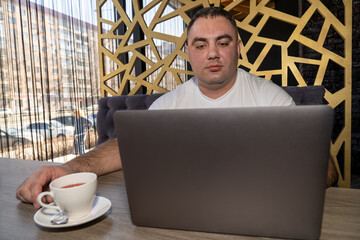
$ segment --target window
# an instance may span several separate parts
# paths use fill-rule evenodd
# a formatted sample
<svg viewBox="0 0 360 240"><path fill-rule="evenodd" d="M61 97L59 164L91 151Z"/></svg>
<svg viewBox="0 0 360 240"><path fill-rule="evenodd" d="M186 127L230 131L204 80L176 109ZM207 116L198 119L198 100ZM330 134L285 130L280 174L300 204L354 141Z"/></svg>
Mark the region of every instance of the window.
<svg viewBox="0 0 360 240"><path fill-rule="evenodd" d="M66 40L60 40L60 44L62 48L63 47L65 49L66 49L70 46L70 42Z"/></svg>
<svg viewBox="0 0 360 240"><path fill-rule="evenodd" d="M61 30L60 34L63 35L65 36L63 37L69 37L70 38L72 34L71 32L71 28L67 30Z"/></svg>
<svg viewBox="0 0 360 240"><path fill-rule="evenodd" d="M80 50L76 52L75 45L74 25L80 23L84 26L90 24L93 29L97 29L96 23L88 23L88 17L96 18L96 12L92 5L86 7L87 13L79 15L72 12L73 6L79 6L80 0L49 1L51 5L53 1L55 6L43 6L44 1L32 0L0 0L0 90L0 107L2 101L7 101L7 105L14 109L19 114L26 110L34 116L32 109L42 109L46 112L51 111L58 111L62 106L77 105L80 98L87 101L100 98L100 82L96 72L92 69L88 71L83 65L89 63L81 58L85 53L87 57L91 53L86 53ZM28 117L28 112L25 118L15 117L5 122L0 115L1 127L5 127L10 124L19 127L28 127L32 123L40 123L49 117L38 113L39 118ZM50 147L48 141L46 145L47 150L37 148L40 144L25 147L40 153L29 156L35 160L45 160L64 155L68 151L57 150L57 147L53 148L58 153L50 156L38 156L50 152ZM91 91L83 92L84 81L77 76L80 70L79 76L93 76L89 86L96 86L91 92L94 96L87 97ZM60 79L69 78L70 83L67 87L68 96L64 98L63 83ZM100 66L98 56L94 54L90 57L95 66ZM24 158L23 153L32 151L16 151L15 156L19 158ZM77 32L79 41L76 43L81 43L86 37ZM82 30L79 25L77 30ZM39 128L33 126L34 130ZM94 51L98 50L95 46ZM61 14L57 11L61 10ZM77 61L80 61L78 66Z"/></svg>
<svg viewBox="0 0 360 240"><path fill-rule="evenodd" d="M71 59L63 59L62 61L62 65L72 65L72 63Z"/></svg>
<svg viewBox="0 0 360 240"><path fill-rule="evenodd" d="M8 11L14 13L15 11L15 7L12 5L8 4Z"/></svg>
<svg viewBox="0 0 360 240"><path fill-rule="evenodd" d="M62 49L61 54L67 56L72 56L72 52L69 50L63 50Z"/></svg>
<svg viewBox="0 0 360 240"><path fill-rule="evenodd" d="M85 59L86 57L86 53L77 53L77 57L80 58Z"/></svg>
<svg viewBox="0 0 360 240"><path fill-rule="evenodd" d="M68 21L64 20L62 20L59 24L64 27L66 28L70 28L70 23Z"/></svg>
<svg viewBox="0 0 360 240"><path fill-rule="evenodd" d="M81 61L77 61L77 65L80 66L84 67L85 66L85 62Z"/></svg>
<svg viewBox="0 0 360 240"><path fill-rule="evenodd" d="M8 17L8 21L11 23L15 24L16 22L16 18L12 17Z"/></svg>

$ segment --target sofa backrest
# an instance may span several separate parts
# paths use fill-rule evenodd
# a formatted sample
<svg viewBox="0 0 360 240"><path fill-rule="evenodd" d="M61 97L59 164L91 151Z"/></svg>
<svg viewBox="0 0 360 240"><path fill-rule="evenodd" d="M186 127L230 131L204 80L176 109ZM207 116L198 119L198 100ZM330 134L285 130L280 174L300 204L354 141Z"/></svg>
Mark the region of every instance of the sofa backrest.
<svg viewBox="0 0 360 240"><path fill-rule="evenodd" d="M120 96L104 97L99 100L99 105L97 117L97 126L96 126L98 133L98 139L97 144L100 144L111 138L115 138L115 132L113 120L113 113L118 110L141 110L148 109L155 100L163 94L156 94L148 95L142 94L140 95L136 95L130 96L124 95Z"/></svg>
<svg viewBox="0 0 360 240"><path fill-rule="evenodd" d="M113 118L113 113L118 110L139 110L148 109L155 100L163 94L153 94L151 95L138 95L128 96L126 95L100 98L99 103L99 108L97 116L97 123L98 139L97 144L100 144L111 138L115 138L115 132ZM301 87L290 86L282 88L293 98L296 105L310 105L323 104L325 90L323 86L311 86Z"/></svg>

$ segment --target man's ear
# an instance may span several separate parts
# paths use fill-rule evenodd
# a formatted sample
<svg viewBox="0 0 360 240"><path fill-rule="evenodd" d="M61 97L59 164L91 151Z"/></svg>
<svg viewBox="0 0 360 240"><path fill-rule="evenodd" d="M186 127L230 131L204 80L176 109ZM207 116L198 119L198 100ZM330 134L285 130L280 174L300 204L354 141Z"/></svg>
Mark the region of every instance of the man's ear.
<svg viewBox="0 0 360 240"><path fill-rule="evenodd" d="M189 60L190 58L188 49L188 45L186 43L185 48L185 52L187 55Z"/></svg>
<svg viewBox="0 0 360 240"><path fill-rule="evenodd" d="M237 43L238 59L239 58L240 58L241 42L242 43L240 39L239 39Z"/></svg>

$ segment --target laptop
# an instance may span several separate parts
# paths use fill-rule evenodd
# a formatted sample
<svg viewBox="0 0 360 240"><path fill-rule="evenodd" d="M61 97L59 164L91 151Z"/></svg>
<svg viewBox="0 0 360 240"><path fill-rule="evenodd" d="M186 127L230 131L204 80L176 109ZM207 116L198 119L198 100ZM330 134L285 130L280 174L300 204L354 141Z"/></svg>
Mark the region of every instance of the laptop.
<svg viewBox="0 0 360 240"><path fill-rule="evenodd" d="M123 169L131 217L134 224L140 226L235 234L269 237L305 239L318 239L320 235L328 165L330 141L333 123L333 111L329 106L321 105L312 106L203 109L171 110L153 110L119 111L114 114L114 120Z"/></svg>

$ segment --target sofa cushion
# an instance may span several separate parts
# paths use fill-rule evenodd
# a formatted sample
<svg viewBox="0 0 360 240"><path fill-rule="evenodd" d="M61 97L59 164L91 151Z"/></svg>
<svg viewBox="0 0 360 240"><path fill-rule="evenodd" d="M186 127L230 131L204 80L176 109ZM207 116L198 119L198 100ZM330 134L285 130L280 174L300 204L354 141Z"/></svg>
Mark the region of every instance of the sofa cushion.
<svg viewBox="0 0 360 240"><path fill-rule="evenodd" d="M283 88L293 99L297 106L298 105L312 105L323 104L323 101L325 92L325 88L322 86L310 86L302 87L290 86L286 86L288 87L283 87Z"/></svg>

